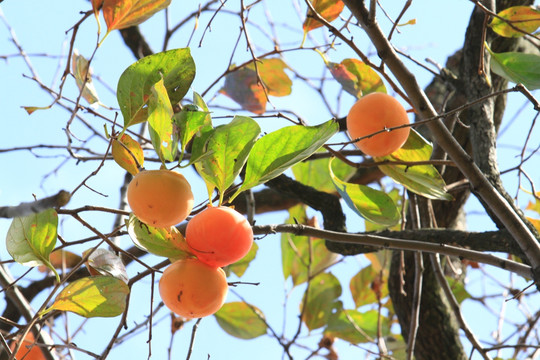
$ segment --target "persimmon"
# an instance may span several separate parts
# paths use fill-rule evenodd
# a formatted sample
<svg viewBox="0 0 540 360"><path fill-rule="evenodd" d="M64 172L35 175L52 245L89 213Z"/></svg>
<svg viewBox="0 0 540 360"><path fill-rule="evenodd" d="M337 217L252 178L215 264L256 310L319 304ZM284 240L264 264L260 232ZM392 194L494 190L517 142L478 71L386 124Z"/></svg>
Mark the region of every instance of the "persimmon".
<svg viewBox="0 0 540 360"><path fill-rule="evenodd" d="M175 225L185 220L190 213L193 207L194 199L190 184L182 174L168 170L152 170L139 172L133 179L128 186L127 195L128 202L133 212L138 219L147 224L154 227L167 227Z"/></svg>
<svg viewBox="0 0 540 360"><path fill-rule="evenodd" d="M244 257L250 251L253 241L253 232L250 225L244 216L232 208L223 206L210 207L195 215L188 223L186 230L186 241L192 252L201 261L209 265L216 267L222 267L233 263Z"/></svg>
<svg viewBox="0 0 540 360"><path fill-rule="evenodd" d="M363 96L352 106L347 117L347 129L352 140L370 135L379 131L403 125L409 124L409 119L406 111L399 101L385 93L376 92ZM371 137L355 142L355 145L366 154L375 157L379 157L388 155L401 148L408 138L410 131L409 126L380 133Z"/></svg>
<svg viewBox="0 0 540 360"><path fill-rule="evenodd" d="M220 309L225 301L228 290L228 285L225 273L221 268L212 267L196 259L190 258L176 261L167 267L163 273L159 281L159 290L162 300L167 307L176 314L189 319L194 318L199 318L211 315Z"/></svg>
<svg viewBox="0 0 540 360"><path fill-rule="evenodd" d="M39 346L33 345L35 342L35 338L32 332L29 332L25 337L19 349L15 355L15 359L34 360L44 360L45 356L43 352ZM17 345L20 340L14 341L10 344L10 349L13 353Z"/></svg>

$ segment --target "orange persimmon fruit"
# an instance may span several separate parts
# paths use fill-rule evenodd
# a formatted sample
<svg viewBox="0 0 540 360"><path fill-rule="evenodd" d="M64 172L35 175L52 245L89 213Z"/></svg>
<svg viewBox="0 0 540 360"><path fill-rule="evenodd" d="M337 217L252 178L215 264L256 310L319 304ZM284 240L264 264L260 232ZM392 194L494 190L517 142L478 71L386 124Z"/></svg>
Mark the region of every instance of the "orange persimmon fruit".
<svg viewBox="0 0 540 360"><path fill-rule="evenodd" d="M185 220L190 213L193 207L194 199L190 184L183 175L173 171L167 170L151 170L139 172L132 180L128 186L127 195L128 202L133 212L138 219L148 225L155 227L167 227L175 225Z"/></svg>
<svg viewBox="0 0 540 360"><path fill-rule="evenodd" d="M376 92L363 96L352 106L347 117L347 127L349 135L352 140L370 135L379 131L407 124L409 124L409 119L406 111L399 101L385 93ZM380 157L388 155L401 148L408 138L410 131L409 126L380 133L371 137L358 141L354 144L366 154L375 157Z"/></svg>
<svg viewBox="0 0 540 360"><path fill-rule="evenodd" d="M169 309L178 315L188 319L205 317L213 314L219 310L225 301L228 290L228 285L225 273L221 268L212 267L196 259L190 258L175 261L165 269L159 281L159 290L162 301Z"/></svg>
<svg viewBox="0 0 540 360"><path fill-rule="evenodd" d="M15 355L15 359L36 360L44 360L45 356L42 351L40 347L36 345L32 346L35 342L35 338L32 332L29 332L24 339L19 349ZM10 350L13 352L16 346L20 340L11 342L10 346Z"/></svg>
<svg viewBox="0 0 540 360"><path fill-rule="evenodd" d="M243 258L250 250L253 243L253 231L247 219L241 214L232 208L223 206L209 207L203 211L197 214L188 222L186 230L186 241L192 252L201 261L213 267L221 267L229 265Z"/></svg>

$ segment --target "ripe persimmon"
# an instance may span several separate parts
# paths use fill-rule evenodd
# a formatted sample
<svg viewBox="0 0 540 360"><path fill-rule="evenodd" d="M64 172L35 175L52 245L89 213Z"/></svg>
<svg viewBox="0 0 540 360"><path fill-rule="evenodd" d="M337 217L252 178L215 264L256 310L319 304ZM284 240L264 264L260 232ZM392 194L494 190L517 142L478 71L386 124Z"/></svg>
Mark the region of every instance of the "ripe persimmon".
<svg viewBox="0 0 540 360"><path fill-rule="evenodd" d="M166 268L159 281L159 290L162 300L167 307L176 314L189 319L194 318L199 318L211 315L220 309L225 301L228 290L228 285L225 273L221 268L212 267L196 259L189 258L176 261Z"/></svg>
<svg viewBox="0 0 540 360"><path fill-rule="evenodd" d="M352 140L370 135L379 131L403 125L409 124L409 119L406 111L399 101L385 93L376 92L363 96L352 106L347 117L347 129ZM358 141L354 144L366 154L375 157L379 157L388 155L401 148L408 138L410 131L410 127L405 127L385 132Z"/></svg>
<svg viewBox="0 0 540 360"><path fill-rule="evenodd" d="M167 170L152 170L139 172L128 185L127 196L128 202L133 212L138 219L147 224L154 227L167 227L175 225L185 220L190 213L193 207L194 198L190 185L183 175L173 171Z"/></svg>
<svg viewBox="0 0 540 360"><path fill-rule="evenodd" d="M244 216L232 208L223 206L210 207L195 215L188 223L186 230L186 241L192 252L201 261L211 266L218 267L222 267L233 263L244 257L250 251L253 241L253 232L251 226Z"/></svg>
<svg viewBox="0 0 540 360"><path fill-rule="evenodd" d="M45 356L43 352L39 346L33 345L35 342L35 338L32 332L29 332L25 337L19 349L15 355L15 359L34 360L44 360ZM10 350L13 352L16 346L20 340L15 340L10 345Z"/></svg>

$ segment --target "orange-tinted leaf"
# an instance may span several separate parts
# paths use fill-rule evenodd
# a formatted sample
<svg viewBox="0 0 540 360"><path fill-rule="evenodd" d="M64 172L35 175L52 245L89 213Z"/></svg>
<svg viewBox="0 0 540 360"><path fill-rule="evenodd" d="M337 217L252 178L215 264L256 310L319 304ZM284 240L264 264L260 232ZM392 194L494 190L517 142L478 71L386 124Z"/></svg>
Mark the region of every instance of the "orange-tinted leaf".
<svg viewBox="0 0 540 360"><path fill-rule="evenodd" d="M530 201L525 209L533 211L539 214L540 216L540 201L538 197L540 197L540 192L537 192L536 195L535 202Z"/></svg>
<svg viewBox="0 0 540 360"><path fill-rule="evenodd" d="M257 68L260 78L266 89L267 94L257 78L257 72L253 63L243 67L231 73L226 77L224 86L219 92L229 97L239 104L244 109L252 112L256 114L261 114L265 112L267 99L266 95L279 96L285 96L290 94L292 82L284 71L287 66L281 59L274 58L257 62Z"/></svg>
<svg viewBox="0 0 540 360"><path fill-rule="evenodd" d="M540 12L534 8L529 6L513 6L502 11L497 15L501 18L494 18L490 25L493 30L498 34L504 37L520 37L525 35L525 33L531 33L537 30L540 26Z"/></svg>
<svg viewBox="0 0 540 360"><path fill-rule="evenodd" d="M263 87L257 83L257 77L255 71L247 68L242 68L226 77L224 86L219 92L229 97L240 105L244 109L259 115L264 113L266 109L266 96Z"/></svg>
<svg viewBox="0 0 540 360"><path fill-rule="evenodd" d="M115 30L126 28L140 24L145 21L157 12L169 6L171 0L103 0L103 5L102 9L104 18L108 28L108 32Z"/></svg>
<svg viewBox="0 0 540 360"><path fill-rule="evenodd" d="M40 107L34 106L24 106L25 111L30 115L37 110L46 110L51 108L51 106Z"/></svg>
<svg viewBox="0 0 540 360"><path fill-rule="evenodd" d="M143 151L139 143L128 135L124 133L119 139L114 139L112 145L112 154L114 159L117 164L133 175L135 175L139 172L139 168L144 166L144 156Z"/></svg>
<svg viewBox="0 0 540 360"><path fill-rule="evenodd" d="M61 269L65 266L66 270L72 268L78 264L81 261L82 257L69 251L63 250L57 250L50 253L49 261L53 267L57 269ZM46 272L49 270L46 266L42 265L37 268L41 272Z"/></svg>
<svg viewBox="0 0 540 360"><path fill-rule="evenodd" d="M316 12L320 14L323 18L330 22L337 18L340 15L344 8L344 3L340 0L310 0ZM305 21L303 25L304 33L306 33L314 29L321 27L323 24L316 20L313 16L313 12L308 8L307 16Z"/></svg>
<svg viewBox="0 0 540 360"><path fill-rule="evenodd" d="M99 15L99 12L103 4L104 0L91 0L93 10L96 17Z"/></svg>
<svg viewBox="0 0 540 360"><path fill-rule="evenodd" d="M229 74L225 79L225 84L219 92L231 98L244 109L259 115L265 112L266 108L267 95L278 96L285 96L290 94L292 82L284 71L287 66L281 59L268 59L257 62L257 68L261 80L266 88L266 94L264 88L259 82L255 68L255 64L251 63Z"/></svg>
<svg viewBox="0 0 540 360"><path fill-rule="evenodd" d="M339 64L331 62L327 62L327 66L333 76L342 86L345 91L357 98L373 92L382 92L386 93L386 88L380 76L369 66L357 59L345 59Z"/></svg>
<svg viewBox="0 0 540 360"><path fill-rule="evenodd" d="M261 79L266 87L267 89L268 95L275 96L288 96L291 92L292 81L284 71L284 69L288 68L287 64L282 60L278 58L270 59L264 60L258 63L257 66ZM255 67L253 63L247 66L255 71Z"/></svg>
<svg viewBox="0 0 540 360"><path fill-rule="evenodd" d="M527 217L527 219L539 232L540 230L540 220L538 219Z"/></svg>

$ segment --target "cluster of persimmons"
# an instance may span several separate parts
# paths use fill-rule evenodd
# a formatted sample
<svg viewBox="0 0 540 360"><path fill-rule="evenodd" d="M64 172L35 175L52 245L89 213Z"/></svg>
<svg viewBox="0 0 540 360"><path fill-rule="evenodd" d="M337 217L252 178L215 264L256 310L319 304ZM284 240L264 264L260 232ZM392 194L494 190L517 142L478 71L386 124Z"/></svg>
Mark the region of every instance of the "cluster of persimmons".
<svg viewBox="0 0 540 360"><path fill-rule="evenodd" d="M185 239L191 253L186 258L175 261L164 270L159 282L159 291L164 304L173 312L185 318L200 318L213 314L220 309L224 302L228 291L228 284L223 267L242 259L250 251L253 241L252 229L245 217L232 208L223 206L210 206L189 220L186 230ZM137 219L150 226L163 228L173 226L185 220L192 211L194 200L190 185L183 175L177 172L163 169L139 172L129 184L127 194L129 204Z"/></svg>

